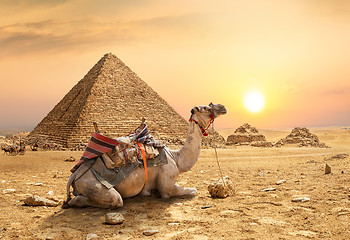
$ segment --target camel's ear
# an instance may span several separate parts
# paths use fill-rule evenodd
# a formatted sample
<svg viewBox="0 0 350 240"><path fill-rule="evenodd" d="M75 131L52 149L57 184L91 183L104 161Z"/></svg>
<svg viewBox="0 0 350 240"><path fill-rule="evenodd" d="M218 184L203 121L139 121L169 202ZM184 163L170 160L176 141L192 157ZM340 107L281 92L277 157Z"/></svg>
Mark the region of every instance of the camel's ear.
<svg viewBox="0 0 350 240"><path fill-rule="evenodd" d="M195 114L196 111L199 112L199 108L198 107L194 107L191 111L192 114Z"/></svg>

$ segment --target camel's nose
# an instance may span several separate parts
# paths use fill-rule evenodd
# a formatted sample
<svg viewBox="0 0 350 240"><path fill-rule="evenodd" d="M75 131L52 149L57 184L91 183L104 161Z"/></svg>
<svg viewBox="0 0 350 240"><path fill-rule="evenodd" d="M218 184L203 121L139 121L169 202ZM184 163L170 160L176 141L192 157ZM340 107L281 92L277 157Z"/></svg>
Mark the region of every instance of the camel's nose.
<svg viewBox="0 0 350 240"><path fill-rule="evenodd" d="M219 112L221 114L226 114L227 112L227 111L225 107L226 106L220 105Z"/></svg>
<svg viewBox="0 0 350 240"><path fill-rule="evenodd" d="M226 108L223 106L222 113L222 114L226 114L227 112Z"/></svg>

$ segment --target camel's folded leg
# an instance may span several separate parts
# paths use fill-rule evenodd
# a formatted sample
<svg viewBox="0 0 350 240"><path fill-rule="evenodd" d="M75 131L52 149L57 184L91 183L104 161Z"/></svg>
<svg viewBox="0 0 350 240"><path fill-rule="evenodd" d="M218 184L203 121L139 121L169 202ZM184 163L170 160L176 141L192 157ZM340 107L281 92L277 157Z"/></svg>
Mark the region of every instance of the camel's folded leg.
<svg viewBox="0 0 350 240"><path fill-rule="evenodd" d="M170 187L162 188L158 189L160 193L162 198L176 197L181 196L196 196L197 194L197 189L195 188L191 188L181 187L176 183Z"/></svg>
<svg viewBox="0 0 350 240"><path fill-rule="evenodd" d="M110 208L112 209L124 206L123 205L123 200L121 196L114 188L108 189L100 183L92 173L93 172L89 171L80 178L75 181L74 185L77 191L81 194L68 201L68 206L73 207L89 207L87 206L102 208Z"/></svg>
<svg viewBox="0 0 350 240"><path fill-rule="evenodd" d="M165 198L181 196L196 196L197 192L196 188L190 188L180 187L176 182L176 180L179 174L177 168L174 163L169 161L169 164L162 166L160 174L159 173L157 184L158 190L161 195L161 197Z"/></svg>
<svg viewBox="0 0 350 240"><path fill-rule="evenodd" d="M123 206L123 202L121 200L121 203L118 200L113 203L108 205L99 203L93 201L89 198L80 194L69 201L68 204L71 207L75 207L80 208L87 207L106 208L114 209L115 208L121 207ZM119 204L117 203L119 202Z"/></svg>

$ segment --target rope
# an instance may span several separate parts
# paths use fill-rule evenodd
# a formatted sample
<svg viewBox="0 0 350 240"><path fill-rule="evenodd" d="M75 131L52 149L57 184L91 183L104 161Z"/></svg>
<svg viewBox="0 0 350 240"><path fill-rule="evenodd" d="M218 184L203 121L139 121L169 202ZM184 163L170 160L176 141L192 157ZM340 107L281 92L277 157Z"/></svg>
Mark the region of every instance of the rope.
<svg viewBox="0 0 350 240"><path fill-rule="evenodd" d="M212 128L214 133L213 134L213 145L215 152L216 159L220 174L221 178L221 179L223 183L224 188L226 188L226 186L223 176L219 162L217 151L215 141L215 136L214 123L212 123Z"/></svg>

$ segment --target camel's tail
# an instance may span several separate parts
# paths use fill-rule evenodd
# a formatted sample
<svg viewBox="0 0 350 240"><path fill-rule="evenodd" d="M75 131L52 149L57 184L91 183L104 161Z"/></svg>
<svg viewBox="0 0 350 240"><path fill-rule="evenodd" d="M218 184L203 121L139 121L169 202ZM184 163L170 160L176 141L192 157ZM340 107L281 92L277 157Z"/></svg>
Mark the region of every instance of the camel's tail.
<svg viewBox="0 0 350 240"><path fill-rule="evenodd" d="M71 199L71 195L70 188L72 184L75 179L75 175L77 175L73 173L69 178L68 182L67 183L66 190L67 194L67 198L63 203L62 208L65 209L70 208L69 204L68 203Z"/></svg>

